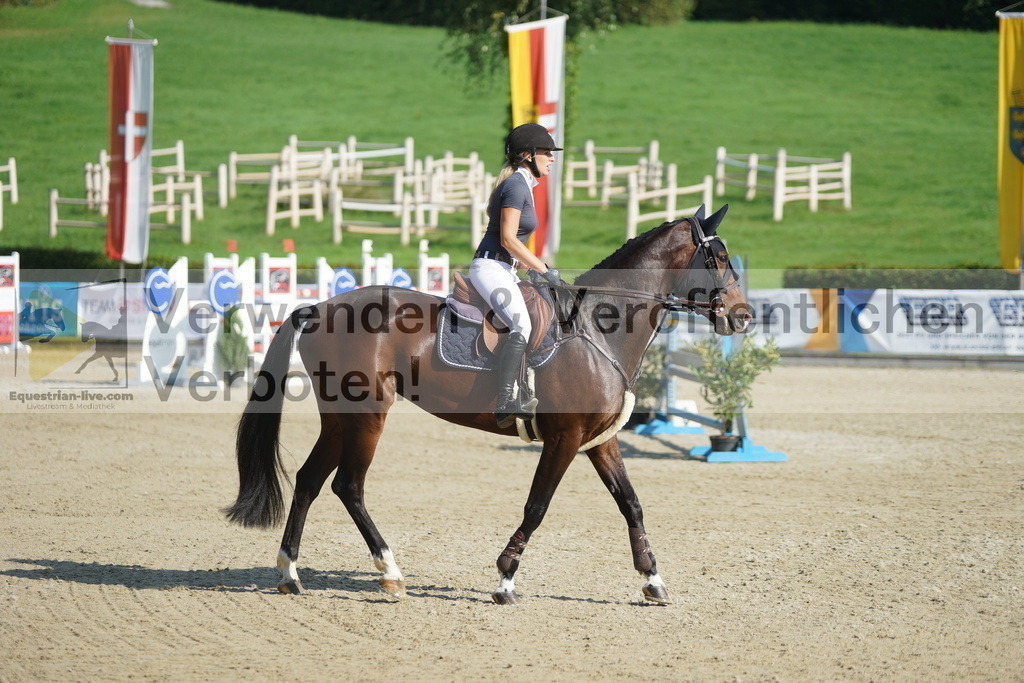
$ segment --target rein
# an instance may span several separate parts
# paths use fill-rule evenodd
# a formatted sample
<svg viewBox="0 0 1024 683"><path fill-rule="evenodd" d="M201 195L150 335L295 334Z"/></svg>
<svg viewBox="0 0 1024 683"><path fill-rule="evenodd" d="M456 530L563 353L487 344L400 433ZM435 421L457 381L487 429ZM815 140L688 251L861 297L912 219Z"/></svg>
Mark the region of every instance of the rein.
<svg viewBox="0 0 1024 683"><path fill-rule="evenodd" d="M705 236L697 219L687 218L694 232L696 248L686 268L688 272L699 255L703 253L705 270L712 276L714 285L706 302L679 298L673 292L663 296L639 290L583 286L564 284L552 288L557 289L599 294L615 297L655 301L663 306L660 317L632 375L628 374L619 361L582 326L574 326L575 330L567 336L558 338L549 348L554 350L574 338L580 338L591 345L604 356L623 378L628 390L632 390L641 373L643 358L664 323L665 317L671 312L706 310L715 315L721 315L724 308L722 295L739 286L739 279L730 264L725 277L719 276L714 257L708 245L718 236ZM560 325L565 326L573 325L579 314L578 308ZM733 276L733 282L727 285L723 283L731 272Z"/></svg>
<svg viewBox="0 0 1024 683"><path fill-rule="evenodd" d="M715 287L710 291L708 302L683 299L672 293L665 295L654 294L640 290L571 285L567 283L557 287L561 289L588 292L616 297L650 300L661 304L669 311L682 311L686 310L699 311L705 309L719 316L724 308L722 295L739 286L739 279L730 264L725 277L720 276L717 270L714 255L710 252L709 245L717 236L705 236L697 220L686 217L696 235L694 239L696 248L685 270L690 271L699 254L703 254L705 271L709 273L713 279ZM734 281L727 285L723 283L731 272Z"/></svg>

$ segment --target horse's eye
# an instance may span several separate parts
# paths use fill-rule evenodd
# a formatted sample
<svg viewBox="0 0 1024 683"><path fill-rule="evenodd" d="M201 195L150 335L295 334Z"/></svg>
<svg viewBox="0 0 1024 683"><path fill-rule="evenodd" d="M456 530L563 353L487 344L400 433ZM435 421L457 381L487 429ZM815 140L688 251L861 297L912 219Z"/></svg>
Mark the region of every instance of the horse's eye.
<svg viewBox="0 0 1024 683"><path fill-rule="evenodd" d="M718 252L717 257L718 261L724 264L728 262L728 257L727 253L723 252Z"/></svg>

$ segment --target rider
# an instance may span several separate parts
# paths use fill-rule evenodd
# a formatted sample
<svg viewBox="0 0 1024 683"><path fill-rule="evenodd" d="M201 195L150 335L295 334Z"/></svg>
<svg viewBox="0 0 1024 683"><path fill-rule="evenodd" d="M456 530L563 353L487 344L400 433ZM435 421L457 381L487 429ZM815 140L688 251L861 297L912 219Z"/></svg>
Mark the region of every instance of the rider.
<svg viewBox="0 0 1024 683"><path fill-rule="evenodd" d="M517 418L528 420L534 417L535 399L525 404L514 395L514 388L526 351L531 332L531 323L526 305L518 286L517 268L529 269L540 274L541 278L553 285L561 284L557 270L549 267L529 250L525 242L538 226L532 190L538 183L538 179L550 174L554 158L552 152L561 151L546 128L536 123L527 123L514 128L505 139L505 162L498 176L488 204L488 226L471 263L470 278L477 291L487 300L497 316L510 330L498 363L499 390L495 415L499 427L510 427Z"/></svg>

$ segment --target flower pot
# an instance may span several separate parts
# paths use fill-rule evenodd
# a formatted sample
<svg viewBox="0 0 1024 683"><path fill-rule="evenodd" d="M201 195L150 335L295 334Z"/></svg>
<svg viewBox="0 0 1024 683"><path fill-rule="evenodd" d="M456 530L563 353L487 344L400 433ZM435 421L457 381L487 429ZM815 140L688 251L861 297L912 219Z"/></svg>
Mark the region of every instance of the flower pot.
<svg viewBox="0 0 1024 683"><path fill-rule="evenodd" d="M738 450L741 442L741 437L733 435L710 435L711 445L712 452L730 452Z"/></svg>

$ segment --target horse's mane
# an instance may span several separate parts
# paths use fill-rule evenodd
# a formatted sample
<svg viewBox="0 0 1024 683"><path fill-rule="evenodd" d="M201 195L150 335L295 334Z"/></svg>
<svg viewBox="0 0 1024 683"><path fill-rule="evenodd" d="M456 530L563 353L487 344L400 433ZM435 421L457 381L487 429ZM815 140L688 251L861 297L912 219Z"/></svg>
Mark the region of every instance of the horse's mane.
<svg viewBox="0 0 1024 683"><path fill-rule="evenodd" d="M607 270L641 267L648 245L660 236L664 231L680 222L676 221L666 222L657 227L636 236L626 242L613 253L587 271L576 278L574 284L581 285L588 285L600 284L593 281L602 271Z"/></svg>

